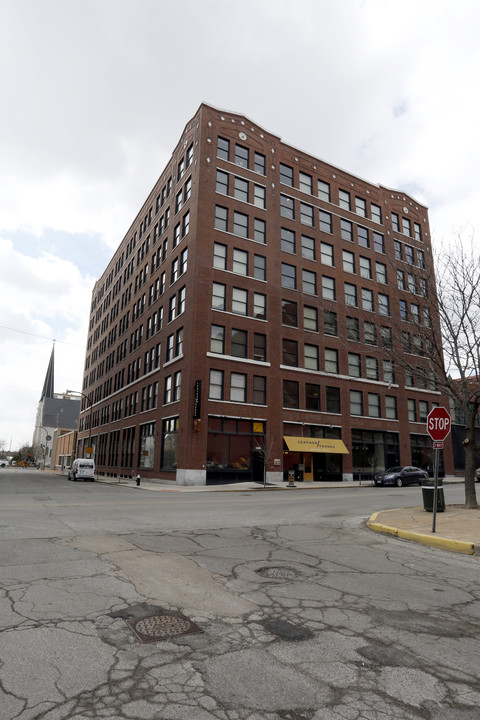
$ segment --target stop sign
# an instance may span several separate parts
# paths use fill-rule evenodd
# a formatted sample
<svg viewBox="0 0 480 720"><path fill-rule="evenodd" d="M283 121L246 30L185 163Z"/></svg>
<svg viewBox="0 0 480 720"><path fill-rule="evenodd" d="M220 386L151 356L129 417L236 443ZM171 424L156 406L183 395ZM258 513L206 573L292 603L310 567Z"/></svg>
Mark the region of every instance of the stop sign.
<svg viewBox="0 0 480 720"><path fill-rule="evenodd" d="M449 413L444 407L434 407L427 416L427 432L433 440L443 442L450 432L451 420Z"/></svg>

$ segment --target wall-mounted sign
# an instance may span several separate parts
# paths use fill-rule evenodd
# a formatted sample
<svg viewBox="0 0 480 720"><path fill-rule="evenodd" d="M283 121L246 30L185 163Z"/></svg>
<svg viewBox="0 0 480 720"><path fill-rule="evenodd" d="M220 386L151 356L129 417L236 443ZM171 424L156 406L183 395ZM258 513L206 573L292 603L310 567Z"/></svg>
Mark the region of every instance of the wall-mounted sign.
<svg viewBox="0 0 480 720"><path fill-rule="evenodd" d="M194 387L194 401L193 414L193 418L196 419L200 418L201 414L201 380L196 380Z"/></svg>

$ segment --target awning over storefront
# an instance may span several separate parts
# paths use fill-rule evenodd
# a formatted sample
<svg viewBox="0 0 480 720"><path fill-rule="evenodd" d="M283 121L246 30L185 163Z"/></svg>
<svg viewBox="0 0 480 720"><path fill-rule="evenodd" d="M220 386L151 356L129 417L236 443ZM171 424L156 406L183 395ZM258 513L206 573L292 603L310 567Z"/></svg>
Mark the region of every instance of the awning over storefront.
<svg viewBox="0 0 480 720"><path fill-rule="evenodd" d="M311 452L331 453L344 454L349 454L347 449L342 440L337 439L315 438L309 438L289 436L284 436L284 440L287 446L290 451Z"/></svg>

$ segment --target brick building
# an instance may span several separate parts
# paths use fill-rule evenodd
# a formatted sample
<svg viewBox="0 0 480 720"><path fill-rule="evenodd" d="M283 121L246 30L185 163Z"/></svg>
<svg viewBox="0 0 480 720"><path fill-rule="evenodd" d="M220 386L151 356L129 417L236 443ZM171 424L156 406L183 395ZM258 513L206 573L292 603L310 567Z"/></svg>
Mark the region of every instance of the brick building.
<svg viewBox="0 0 480 720"><path fill-rule="evenodd" d="M169 162L93 290L77 451L79 457L91 441L99 473L165 478L184 484L264 478L282 480L290 469L305 480L361 479L394 464L432 465L432 450L424 422L433 405L445 405L429 363L429 334L440 330L429 287L434 283L427 209L405 194L375 185L289 146L247 118L202 104L185 128ZM445 450L445 470L452 472L451 446Z"/></svg>

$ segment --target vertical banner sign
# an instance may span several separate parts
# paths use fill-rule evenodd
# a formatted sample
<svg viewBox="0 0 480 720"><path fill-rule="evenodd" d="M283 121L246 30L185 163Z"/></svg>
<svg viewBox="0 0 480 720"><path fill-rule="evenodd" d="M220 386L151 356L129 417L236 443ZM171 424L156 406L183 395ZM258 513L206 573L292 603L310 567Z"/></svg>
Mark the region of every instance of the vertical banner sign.
<svg viewBox="0 0 480 720"><path fill-rule="evenodd" d="M198 429L201 413L201 380L197 380L194 385L194 402L193 409L194 429Z"/></svg>

